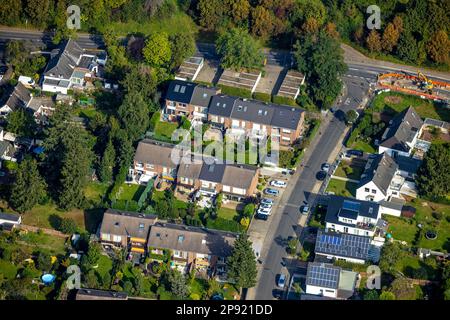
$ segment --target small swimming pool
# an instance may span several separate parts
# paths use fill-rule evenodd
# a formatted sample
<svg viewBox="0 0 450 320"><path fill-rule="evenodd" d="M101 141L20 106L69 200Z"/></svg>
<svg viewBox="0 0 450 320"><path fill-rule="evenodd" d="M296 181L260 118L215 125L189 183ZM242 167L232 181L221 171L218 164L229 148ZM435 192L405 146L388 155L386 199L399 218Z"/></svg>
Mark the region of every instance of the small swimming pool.
<svg viewBox="0 0 450 320"><path fill-rule="evenodd" d="M45 285L46 284L50 284L54 281L56 277L54 275L50 274L44 274L41 278Z"/></svg>

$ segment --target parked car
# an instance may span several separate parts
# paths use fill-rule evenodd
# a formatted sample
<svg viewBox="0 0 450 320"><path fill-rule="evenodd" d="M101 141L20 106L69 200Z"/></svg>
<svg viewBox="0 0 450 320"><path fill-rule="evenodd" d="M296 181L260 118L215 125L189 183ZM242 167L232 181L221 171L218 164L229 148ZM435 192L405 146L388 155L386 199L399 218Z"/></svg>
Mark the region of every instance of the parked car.
<svg viewBox="0 0 450 320"><path fill-rule="evenodd" d="M322 171L328 172L330 168L330 164L326 163L323 163L321 167Z"/></svg>
<svg viewBox="0 0 450 320"><path fill-rule="evenodd" d="M316 175L316 179L320 181L326 180L325 179L327 175L327 172L323 171L319 171Z"/></svg>
<svg viewBox="0 0 450 320"><path fill-rule="evenodd" d="M273 199L267 198L263 198L260 203L262 204L266 204L273 205L274 201Z"/></svg>
<svg viewBox="0 0 450 320"><path fill-rule="evenodd" d="M264 191L264 193L269 195L276 196L279 194L279 191L275 189L271 188L266 188Z"/></svg>
<svg viewBox="0 0 450 320"><path fill-rule="evenodd" d="M263 214L270 215L271 213L271 209L272 208L268 209L261 208L257 210L257 214Z"/></svg>
<svg viewBox="0 0 450 320"><path fill-rule="evenodd" d="M271 204L265 203L261 203L259 207L259 208L266 209L271 209L273 205Z"/></svg>
<svg viewBox="0 0 450 320"><path fill-rule="evenodd" d="M362 157L363 155L363 151L359 150L349 150L346 152L346 156L349 157L355 156L359 157Z"/></svg>
<svg viewBox="0 0 450 320"><path fill-rule="evenodd" d="M274 180L270 182L270 185L275 187L284 188L288 185L287 184L285 181L278 180Z"/></svg>
<svg viewBox="0 0 450 320"><path fill-rule="evenodd" d="M283 288L284 289L286 282L286 275L283 273L282 272L279 276L277 283L277 285L279 288Z"/></svg>
<svg viewBox="0 0 450 320"><path fill-rule="evenodd" d="M255 216L255 218L262 220L268 220L269 215L267 214L257 213Z"/></svg>
<svg viewBox="0 0 450 320"><path fill-rule="evenodd" d="M308 205L304 205L300 207L300 212L305 215L308 215L310 210L309 206Z"/></svg>

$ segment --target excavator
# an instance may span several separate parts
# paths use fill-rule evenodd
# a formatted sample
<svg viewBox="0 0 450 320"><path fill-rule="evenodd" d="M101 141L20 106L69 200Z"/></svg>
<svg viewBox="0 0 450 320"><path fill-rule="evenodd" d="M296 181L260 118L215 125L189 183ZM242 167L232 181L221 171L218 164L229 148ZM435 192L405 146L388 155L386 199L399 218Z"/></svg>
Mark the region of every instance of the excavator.
<svg viewBox="0 0 450 320"><path fill-rule="evenodd" d="M427 90L428 94L432 94L432 90L434 86L433 82L425 76L422 72L418 71L418 80L419 78L421 88Z"/></svg>

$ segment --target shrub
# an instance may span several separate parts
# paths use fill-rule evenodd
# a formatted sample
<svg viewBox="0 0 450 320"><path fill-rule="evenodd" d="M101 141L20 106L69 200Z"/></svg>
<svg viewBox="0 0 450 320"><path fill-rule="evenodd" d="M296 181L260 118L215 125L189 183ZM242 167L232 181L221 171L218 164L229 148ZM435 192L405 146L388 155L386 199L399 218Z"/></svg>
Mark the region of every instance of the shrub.
<svg viewBox="0 0 450 320"><path fill-rule="evenodd" d="M249 227L250 222L250 218L246 217L242 217L244 218L241 218L240 223L243 228L246 229Z"/></svg>
<svg viewBox="0 0 450 320"><path fill-rule="evenodd" d="M269 103L271 102L271 98L272 98L270 94L258 92L254 92L253 95L253 97L254 99Z"/></svg>
<svg viewBox="0 0 450 320"><path fill-rule="evenodd" d="M149 130L152 131L154 131L155 128L157 123L159 122L160 118L160 112L154 112L150 120L149 126Z"/></svg>
<svg viewBox="0 0 450 320"><path fill-rule="evenodd" d="M435 211L432 213L432 215L435 219L440 220L443 218L443 214L441 212Z"/></svg>
<svg viewBox="0 0 450 320"><path fill-rule="evenodd" d="M253 214L255 210L255 205L253 203L249 203L244 207L243 214L246 217L251 217Z"/></svg>
<svg viewBox="0 0 450 320"><path fill-rule="evenodd" d="M294 99L286 97L278 96L273 96L272 98L272 102L275 104L286 105L295 107L299 107Z"/></svg>
<svg viewBox="0 0 450 320"><path fill-rule="evenodd" d="M59 231L66 234L72 234L77 232L77 226L74 220L70 218L62 218L60 222L60 224L58 228Z"/></svg>
<svg viewBox="0 0 450 320"><path fill-rule="evenodd" d="M233 87L223 85L219 84L221 85L217 85L221 88L222 93L227 95L236 96L244 98L248 98L250 99L252 98L252 94L251 91L246 89Z"/></svg>

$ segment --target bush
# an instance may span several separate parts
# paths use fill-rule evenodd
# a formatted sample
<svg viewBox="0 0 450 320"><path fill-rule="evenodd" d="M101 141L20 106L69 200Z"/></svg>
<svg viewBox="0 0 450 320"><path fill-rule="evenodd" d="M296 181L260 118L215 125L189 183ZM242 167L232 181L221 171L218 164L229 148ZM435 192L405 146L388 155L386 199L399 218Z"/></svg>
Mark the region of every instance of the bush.
<svg viewBox="0 0 450 320"><path fill-rule="evenodd" d="M435 211L435 212L432 213L432 215L435 219L440 220L442 220L443 216L444 215L440 212Z"/></svg>
<svg viewBox="0 0 450 320"><path fill-rule="evenodd" d="M149 130L152 131L154 131L155 128L157 123L159 122L160 118L160 112L154 112L150 120L149 126Z"/></svg>
<svg viewBox="0 0 450 320"><path fill-rule="evenodd" d="M269 103L270 103L272 98L270 94L258 92L254 92L253 95L253 97L254 99Z"/></svg>
<svg viewBox="0 0 450 320"><path fill-rule="evenodd" d="M77 232L77 226L74 220L70 218L62 218L60 222L60 224L58 228L59 231L66 234L73 234Z"/></svg>
<svg viewBox="0 0 450 320"><path fill-rule="evenodd" d="M214 229L229 231L234 232L239 232L243 229L241 225L237 222L233 220L230 220L219 217L215 218L217 219L208 219L206 225L207 228Z"/></svg>
<svg viewBox="0 0 450 320"><path fill-rule="evenodd" d="M286 97L278 96L273 96L272 98L272 102L275 104L292 106L295 107L299 107L294 99Z"/></svg>
<svg viewBox="0 0 450 320"><path fill-rule="evenodd" d="M252 94L250 90L245 89L241 88L232 87L219 84L218 87L221 88L222 93L227 95L236 96L244 98L248 98L250 99L252 98Z"/></svg>
<svg viewBox="0 0 450 320"><path fill-rule="evenodd" d="M253 214L255 210L255 205L253 203L249 203L244 207L243 214L246 217L251 217Z"/></svg>

